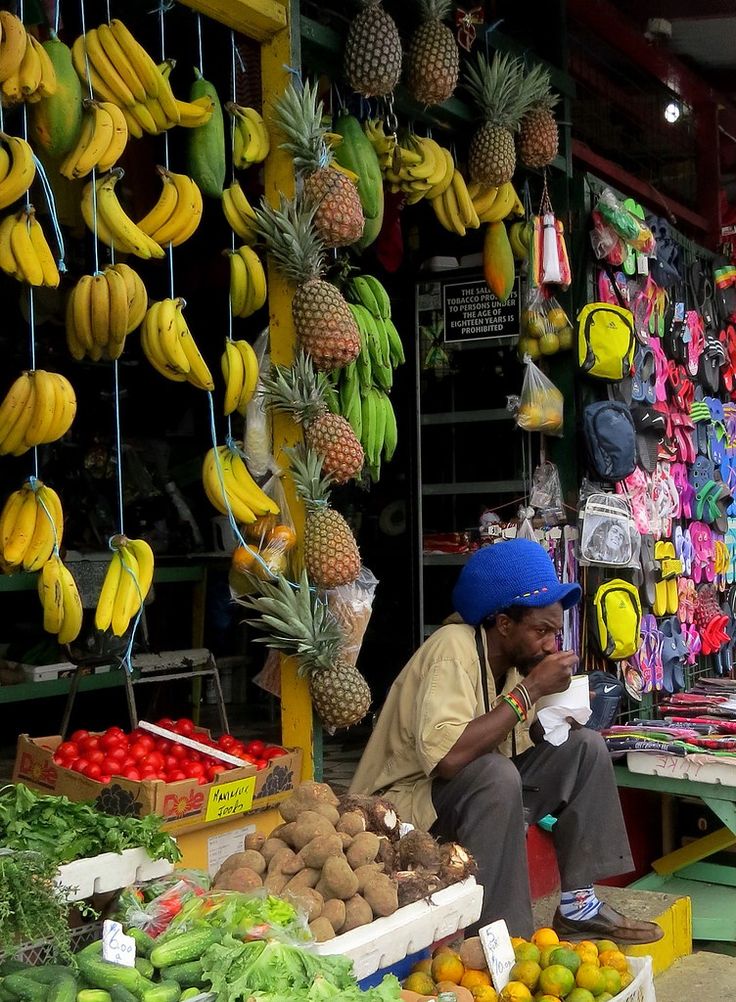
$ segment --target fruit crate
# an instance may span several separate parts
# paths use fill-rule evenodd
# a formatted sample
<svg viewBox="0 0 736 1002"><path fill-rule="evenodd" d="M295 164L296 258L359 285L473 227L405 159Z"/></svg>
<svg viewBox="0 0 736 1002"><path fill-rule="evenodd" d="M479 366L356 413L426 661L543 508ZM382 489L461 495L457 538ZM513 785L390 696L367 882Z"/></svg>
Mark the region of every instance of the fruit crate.
<svg viewBox="0 0 736 1002"><path fill-rule="evenodd" d="M55 952L52 942L40 940L35 942L20 944L13 954L13 958L33 966L41 966L48 963L53 963L56 959ZM71 949L74 954L102 937L102 921L93 921L73 928L71 934ZM0 954L0 961L6 958L10 954Z"/></svg>

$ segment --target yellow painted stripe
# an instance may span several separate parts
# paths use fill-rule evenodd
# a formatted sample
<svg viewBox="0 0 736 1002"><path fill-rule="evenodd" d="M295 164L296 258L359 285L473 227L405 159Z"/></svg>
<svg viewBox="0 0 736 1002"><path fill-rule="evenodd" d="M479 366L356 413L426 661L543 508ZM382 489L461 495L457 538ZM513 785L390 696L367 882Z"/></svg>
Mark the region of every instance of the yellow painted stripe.
<svg viewBox="0 0 736 1002"><path fill-rule="evenodd" d="M692 914L691 899L687 897L680 897L655 920L665 932L663 939L656 943L625 948L624 952L629 956L642 957L648 955L652 957L654 974L657 975L668 969L679 959L692 953Z"/></svg>
<svg viewBox="0 0 736 1002"><path fill-rule="evenodd" d="M736 836L728 829L724 827L654 861L652 866L656 873L662 876L672 875L686 866L700 861L717 852L722 851L736 844Z"/></svg>

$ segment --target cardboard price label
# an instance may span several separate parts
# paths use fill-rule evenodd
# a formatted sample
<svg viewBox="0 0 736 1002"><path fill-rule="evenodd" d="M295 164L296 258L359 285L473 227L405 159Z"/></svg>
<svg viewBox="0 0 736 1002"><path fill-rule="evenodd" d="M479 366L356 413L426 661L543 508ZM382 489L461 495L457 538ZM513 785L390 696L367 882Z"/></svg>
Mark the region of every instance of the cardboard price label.
<svg viewBox="0 0 736 1002"><path fill-rule="evenodd" d="M119 922L111 920L105 920L103 926L102 945L103 943L102 956L105 961L128 967L135 967L136 951L135 940L123 933L122 926Z"/></svg>
<svg viewBox="0 0 736 1002"><path fill-rule="evenodd" d="M246 778L216 785L211 789L208 799L205 818L207 822L229 818L245 812L251 809L253 803L256 777L252 776Z"/></svg>
<svg viewBox="0 0 736 1002"><path fill-rule="evenodd" d="M479 929L479 937L494 987L498 993L505 987L509 980L509 974L516 961L514 951L505 921L499 920Z"/></svg>

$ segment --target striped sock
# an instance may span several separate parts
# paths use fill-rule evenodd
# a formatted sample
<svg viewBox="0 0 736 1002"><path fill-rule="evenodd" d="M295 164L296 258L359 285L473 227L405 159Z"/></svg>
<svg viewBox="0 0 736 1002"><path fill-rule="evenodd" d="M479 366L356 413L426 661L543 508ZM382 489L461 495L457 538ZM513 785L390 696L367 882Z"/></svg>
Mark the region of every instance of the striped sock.
<svg viewBox="0 0 736 1002"><path fill-rule="evenodd" d="M586 887L561 893L560 906L560 914L568 920L581 921L589 920L597 915L602 905L601 901L597 898L593 886L591 885Z"/></svg>

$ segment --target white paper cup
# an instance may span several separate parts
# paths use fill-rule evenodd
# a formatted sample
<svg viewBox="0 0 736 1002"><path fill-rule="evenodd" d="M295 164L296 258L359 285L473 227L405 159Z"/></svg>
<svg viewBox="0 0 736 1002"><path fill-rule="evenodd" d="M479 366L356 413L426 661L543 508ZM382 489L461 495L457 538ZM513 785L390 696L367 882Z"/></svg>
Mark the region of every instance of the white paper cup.
<svg viewBox="0 0 736 1002"><path fill-rule="evenodd" d="M574 675L567 690L540 698L534 706L538 710L548 707L563 706L569 709L581 708L590 706L589 682L587 675Z"/></svg>

